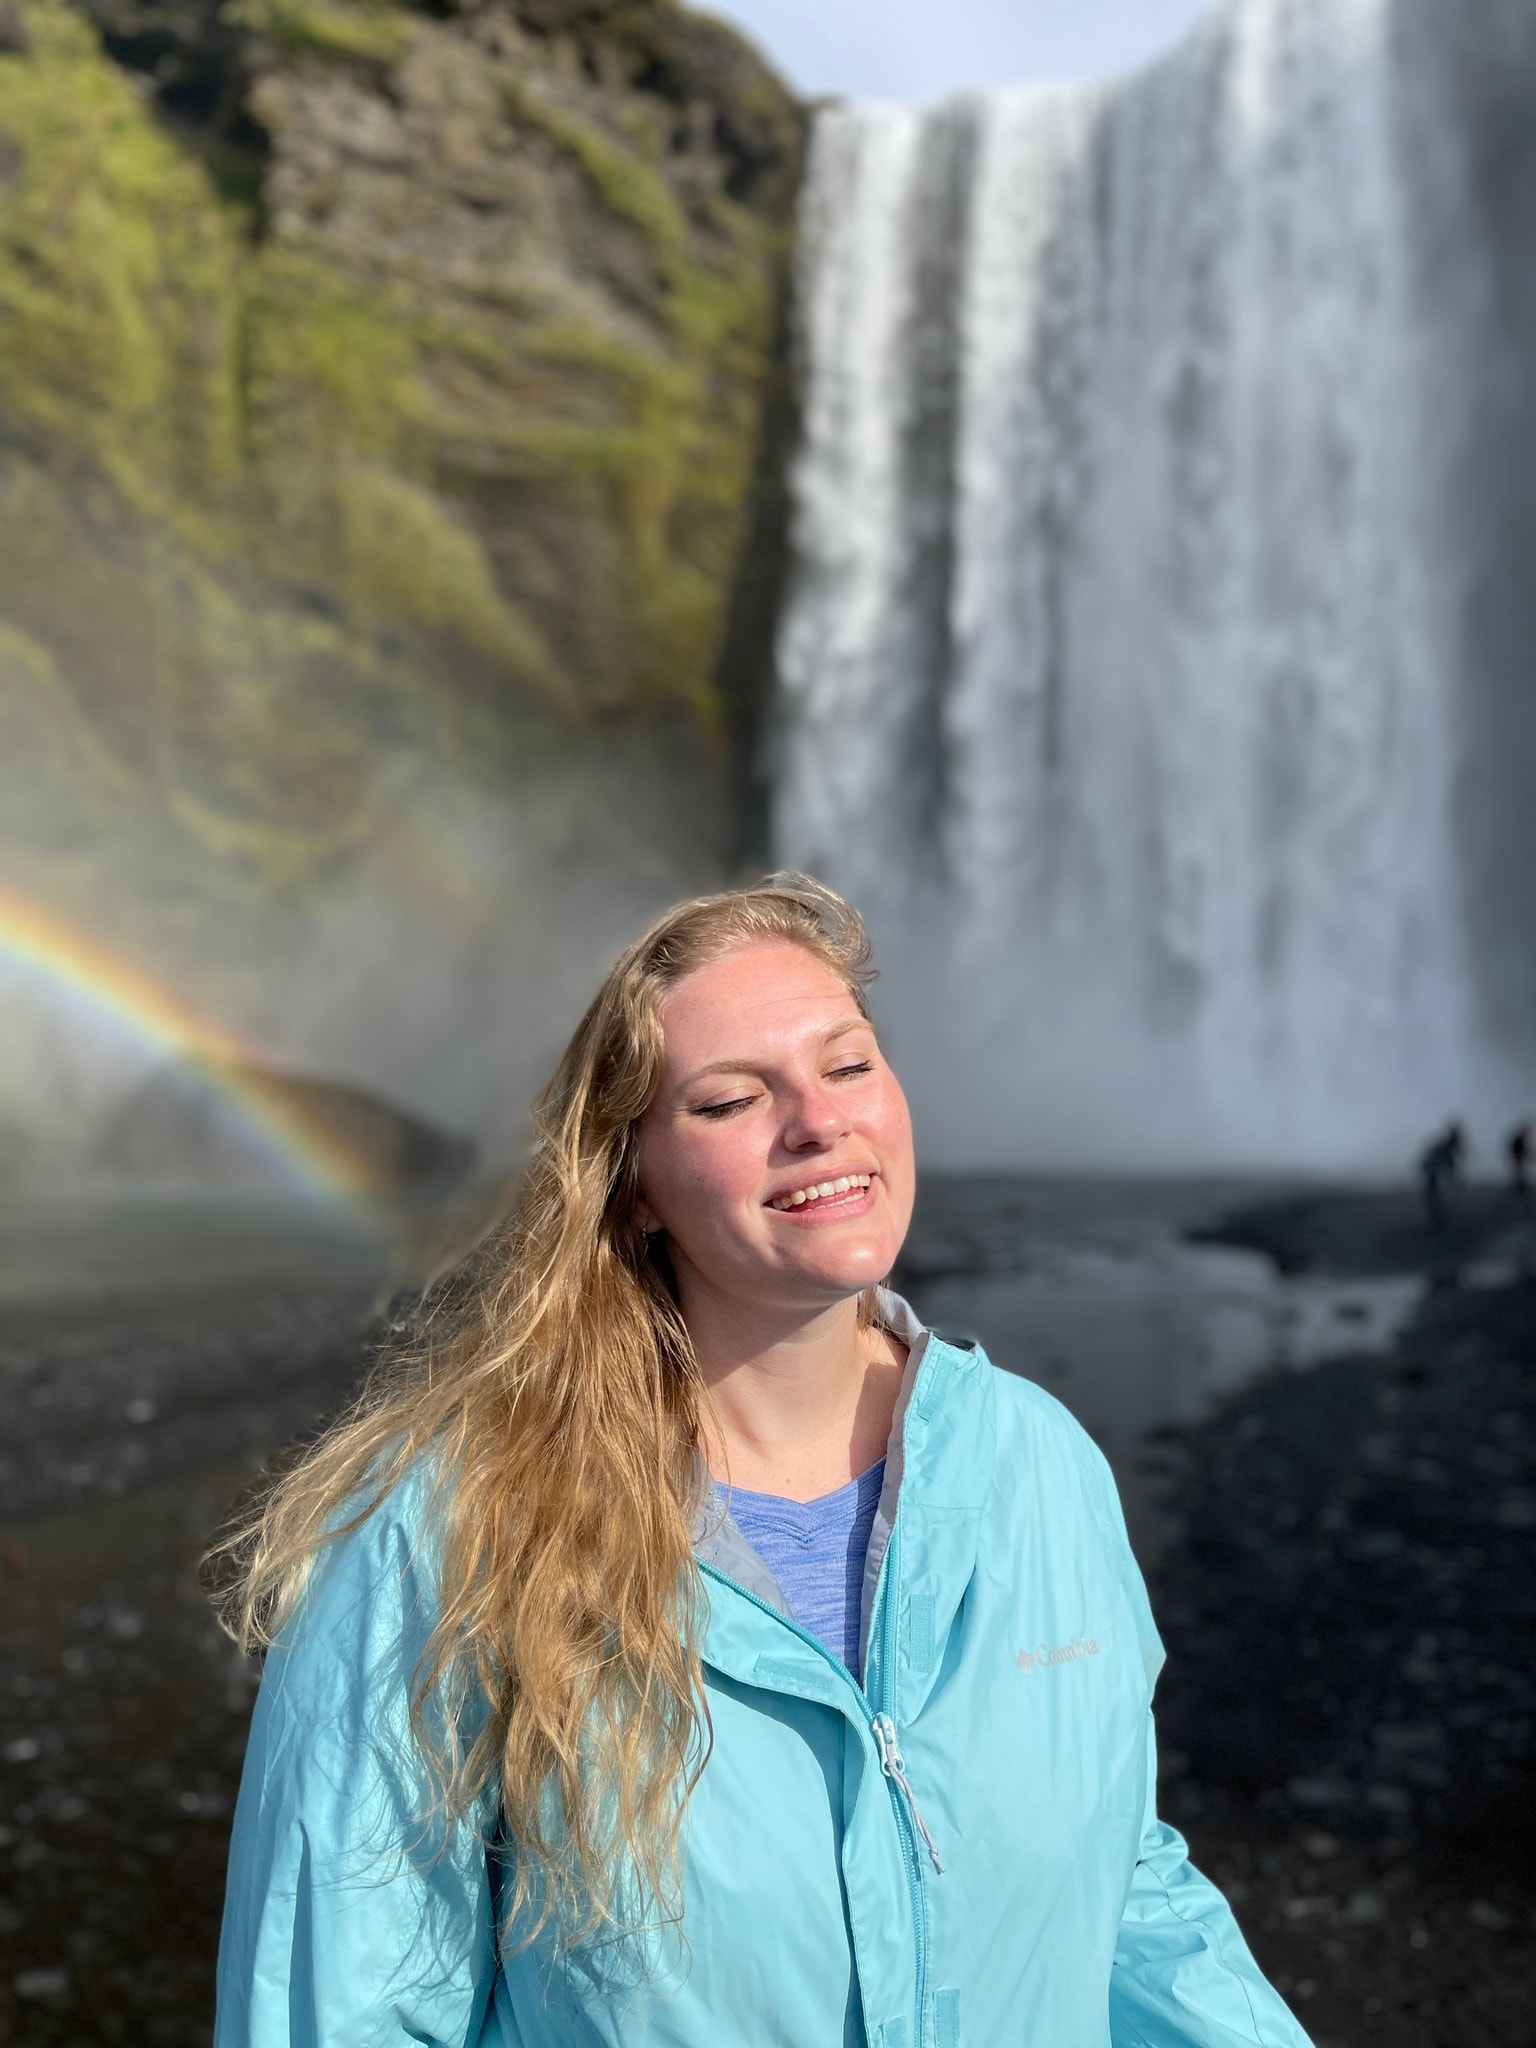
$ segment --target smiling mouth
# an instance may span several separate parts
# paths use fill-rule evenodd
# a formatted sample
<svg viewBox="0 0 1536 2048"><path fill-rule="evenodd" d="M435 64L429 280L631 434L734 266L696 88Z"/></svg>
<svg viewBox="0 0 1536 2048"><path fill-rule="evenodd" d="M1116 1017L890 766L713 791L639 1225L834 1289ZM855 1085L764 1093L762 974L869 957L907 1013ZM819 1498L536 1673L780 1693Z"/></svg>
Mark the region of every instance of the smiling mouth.
<svg viewBox="0 0 1536 2048"><path fill-rule="evenodd" d="M857 1201L869 1190L873 1176L867 1173L857 1173L808 1184L772 1199L768 1205L776 1211L783 1212L809 1207L832 1207Z"/></svg>

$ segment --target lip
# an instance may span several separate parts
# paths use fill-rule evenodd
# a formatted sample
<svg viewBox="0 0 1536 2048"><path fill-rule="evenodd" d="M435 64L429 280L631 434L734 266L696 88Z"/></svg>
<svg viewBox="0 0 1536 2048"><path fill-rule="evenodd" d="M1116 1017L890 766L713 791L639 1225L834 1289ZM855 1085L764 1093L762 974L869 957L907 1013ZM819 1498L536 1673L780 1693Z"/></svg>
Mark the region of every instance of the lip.
<svg viewBox="0 0 1536 2048"><path fill-rule="evenodd" d="M868 1187L847 1190L843 1195L826 1197L788 1209L774 1209L773 1203L800 1186L809 1185L804 1181L797 1181L787 1188L776 1191L765 1200L764 1206L775 1218L810 1228L819 1223L833 1223L862 1215L872 1207L879 1180L878 1170L868 1166L852 1166L822 1176L829 1180L853 1174L867 1174L871 1183Z"/></svg>

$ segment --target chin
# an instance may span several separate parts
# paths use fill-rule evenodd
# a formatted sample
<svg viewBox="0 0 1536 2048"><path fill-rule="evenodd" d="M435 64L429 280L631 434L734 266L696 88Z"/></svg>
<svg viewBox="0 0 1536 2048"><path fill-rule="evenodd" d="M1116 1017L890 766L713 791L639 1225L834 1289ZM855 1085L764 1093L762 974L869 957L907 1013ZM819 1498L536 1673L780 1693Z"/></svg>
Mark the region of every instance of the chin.
<svg viewBox="0 0 1536 2048"><path fill-rule="evenodd" d="M896 1253L893 1249L888 1256L883 1258L873 1251L867 1256L830 1261L825 1265L811 1267L805 1270L805 1278L819 1290L840 1298L856 1295L868 1287L882 1283L895 1263Z"/></svg>

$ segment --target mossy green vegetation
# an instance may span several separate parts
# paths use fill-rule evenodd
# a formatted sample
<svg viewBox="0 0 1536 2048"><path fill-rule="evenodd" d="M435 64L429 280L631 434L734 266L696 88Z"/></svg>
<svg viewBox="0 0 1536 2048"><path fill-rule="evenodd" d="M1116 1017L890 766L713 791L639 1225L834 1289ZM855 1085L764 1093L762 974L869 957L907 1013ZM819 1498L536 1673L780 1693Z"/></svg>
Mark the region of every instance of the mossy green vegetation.
<svg viewBox="0 0 1536 2048"><path fill-rule="evenodd" d="M370 800L377 735L414 731L434 748L482 742L486 707L501 690L570 714L681 703L712 724L720 648L742 547L787 248L782 209L753 210L704 178L676 181L668 107L651 93L572 89L570 66L540 72L535 41L470 56L493 77L505 132L485 144L488 162L537 157L577 225L585 219L651 281L632 308L604 288L545 294L536 251L525 284L497 292L432 274L429 260L357 252L322 195L275 219L216 183L205 158L157 120L146 92L103 53L93 28L63 0L19 0L29 48L0 60L0 423L26 449L31 509L0 495L0 615L78 699L126 771L143 776L200 846L288 886L353 842ZM393 107L418 55L447 63L458 28L383 0L243 0L234 14L260 76L292 87L272 135L276 164L322 93ZM625 13L619 52L641 65L647 7ZM421 147L430 170L454 141L452 108Z"/></svg>
<svg viewBox="0 0 1536 2048"><path fill-rule="evenodd" d="M26 8L29 54L0 59L0 129L13 164L0 192L0 405L11 422L90 455L141 508L225 480L238 460L237 330L244 251L241 236L198 166L148 118L132 83L104 59L91 28L57 0L35 0Z"/></svg>
<svg viewBox="0 0 1536 2048"><path fill-rule="evenodd" d="M398 61L406 49L411 23L407 10L383 0L361 0L361 4L337 5L331 0L237 0L233 20L268 38L288 55L313 54L342 63L363 60L386 68Z"/></svg>
<svg viewBox="0 0 1536 2048"><path fill-rule="evenodd" d="M743 517L766 383L771 375L776 299L788 253L788 237L719 193L711 194L703 222L692 221L660 168L666 138L653 121L631 121L616 135L510 73L502 88L517 123L539 132L575 164L606 212L635 231L656 268L669 346L664 364L569 327L541 330L529 339L532 353L599 366L625 390L625 425L619 429L566 431L531 420L520 428L507 453L553 470L565 465L608 473L631 541L635 607L642 623L635 687L646 699L680 695L710 721L720 712L712 688L723 633L729 580L743 536Z"/></svg>

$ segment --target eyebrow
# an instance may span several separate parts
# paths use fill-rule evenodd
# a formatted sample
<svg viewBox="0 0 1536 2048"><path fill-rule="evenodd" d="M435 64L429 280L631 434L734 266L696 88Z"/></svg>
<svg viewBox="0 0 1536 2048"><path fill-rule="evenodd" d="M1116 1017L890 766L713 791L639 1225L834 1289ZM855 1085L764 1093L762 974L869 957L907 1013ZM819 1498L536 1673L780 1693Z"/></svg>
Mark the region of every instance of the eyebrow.
<svg viewBox="0 0 1536 2048"><path fill-rule="evenodd" d="M747 1059L727 1059L710 1063L691 1071L679 1085L685 1088L712 1075L726 1073L741 1073L752 1069L753 1063ZM869 1019L861 1015L832 1026L821 1038L820 1045L823 1049L837 1039L858 1028L873 1029Z"/></svg>

